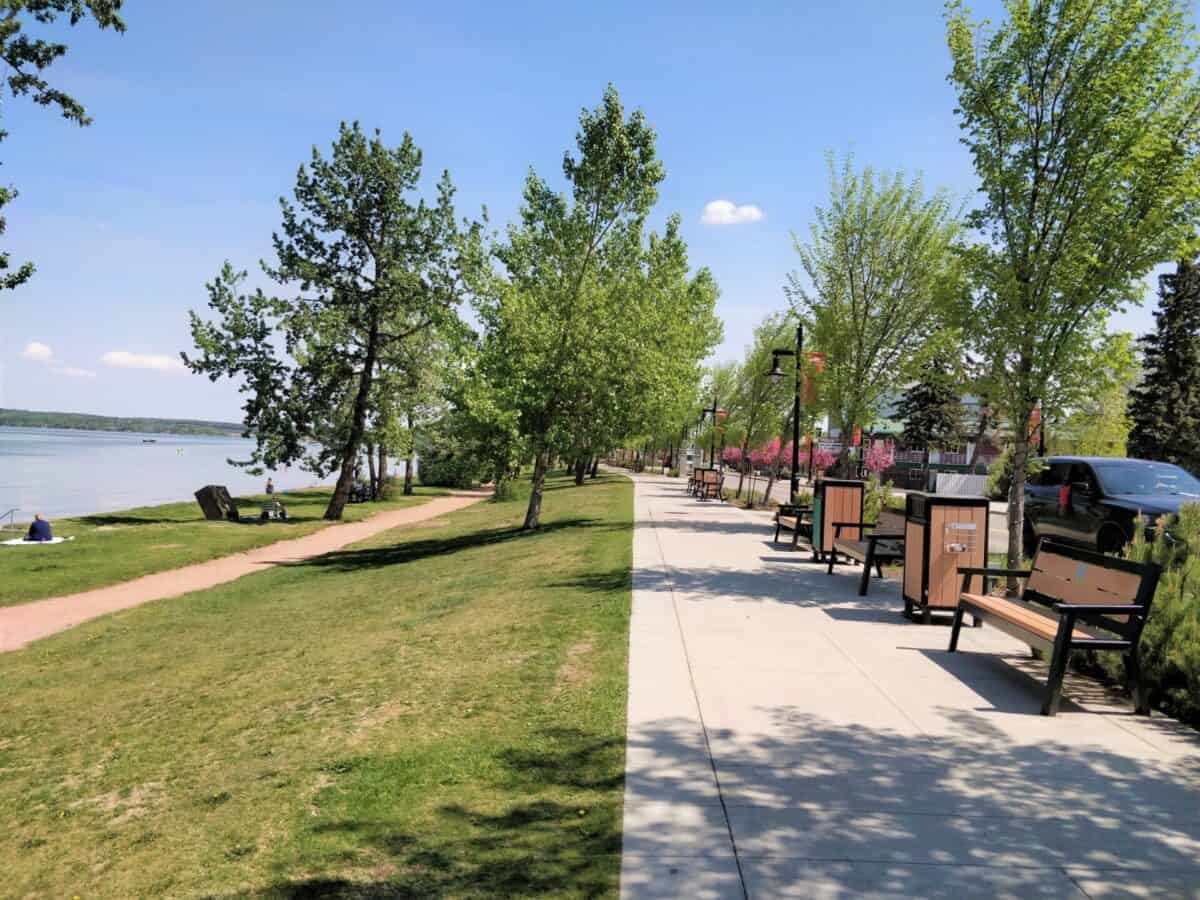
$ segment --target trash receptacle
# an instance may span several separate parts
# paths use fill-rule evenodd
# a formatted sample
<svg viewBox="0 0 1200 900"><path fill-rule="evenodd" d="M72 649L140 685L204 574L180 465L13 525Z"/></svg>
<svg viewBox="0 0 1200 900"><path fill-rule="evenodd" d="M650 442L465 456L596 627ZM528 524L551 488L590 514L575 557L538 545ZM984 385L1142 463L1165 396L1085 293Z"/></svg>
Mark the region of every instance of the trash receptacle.
<svg viewBox="0 0 1200 900"><path fill-rule="evenodd" d="M908 493L906 500L903 593L906 615L914 619L919 608L923 623L929 624L933 612L953 613L957 607L962 581L957 567L983 567L987 565L989 500L985 497L914 493Z"/></svg>

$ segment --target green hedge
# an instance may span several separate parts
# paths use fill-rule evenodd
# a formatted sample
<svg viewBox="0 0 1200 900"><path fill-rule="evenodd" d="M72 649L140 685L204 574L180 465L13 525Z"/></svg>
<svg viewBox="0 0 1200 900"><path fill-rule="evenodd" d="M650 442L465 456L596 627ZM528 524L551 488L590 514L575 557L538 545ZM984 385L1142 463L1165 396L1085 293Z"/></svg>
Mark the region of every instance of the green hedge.
<svg viewBox="0 0 1200 900"><path fill-rule="evenodd" d="M1161 522L1152 541L1146 541L1143 527L1135 527L1135 539L1125 553L1129 558L1141 561L1154 560L1164 569L1141 640L1140 657L1145 679L1150 686L1152 702L1173 717L1200 727L1200 504L1187 504L1182 509L1177 522L1170 523L1171 540L1164 537ZM1115 653L1091 653L1086 664L1098 668L1111 678L1124 680L1125 676L1122 657Z"/></svg>

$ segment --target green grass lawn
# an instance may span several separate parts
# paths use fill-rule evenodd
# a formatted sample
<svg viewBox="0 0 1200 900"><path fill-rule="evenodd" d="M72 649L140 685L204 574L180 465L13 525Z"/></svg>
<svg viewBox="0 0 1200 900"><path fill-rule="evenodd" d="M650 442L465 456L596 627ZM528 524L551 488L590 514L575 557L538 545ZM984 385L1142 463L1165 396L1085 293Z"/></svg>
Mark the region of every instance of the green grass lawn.
<svg viewBox="0 0 1200 900"><path fill-rule="evenodd" d="M0 658L0 864L6 894L18 897L217 897L615 895L619 870L632 534L632 483L617 476L604 476L579 488L551 479L539 532L521 533L524 502L480 503L421 527L401 529L308 563L265 571L217 588L100 619Z"/></svg>
<svg viewBox="0 0 1200 900"><path fill-rule="evenodd" d="M96 588L262 546L283 539L305 535L331 524L321 518L332 489L322 488L287 492L281 495L289 514L288 521L263 523L251 518L239 523L205 521L197 503L193 501L52 521L55 535L76 537L71 543L42 547L0 547L0 607ZM434 488L417 488L415 496L403 497L398 488L387 502L347 505L343 520L356 521L383 510L419 504L444 491ZM238 497L243 516L255 517L266 496Z"/></svg>

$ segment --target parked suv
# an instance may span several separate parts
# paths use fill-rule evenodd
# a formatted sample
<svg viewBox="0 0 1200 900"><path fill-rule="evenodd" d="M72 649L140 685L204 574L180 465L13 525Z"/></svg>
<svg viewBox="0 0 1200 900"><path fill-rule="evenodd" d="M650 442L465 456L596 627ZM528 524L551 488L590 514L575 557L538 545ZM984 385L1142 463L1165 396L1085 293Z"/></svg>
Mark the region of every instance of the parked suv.
<svg viewBox="0 0 1200 900"><path fill-rule="evenodd" d="M1110 553L1118 552L1132 538L1135 518L1140 512L1152 526L1161 516L1174 517L1184 502L1200 502L1200 482L1186 470L1170 463L1119 458L1057 456L1041 460L1045 468L1026 483L1024 536L1027 552L1031 552L1039 538L1046 537Z"/></svg>

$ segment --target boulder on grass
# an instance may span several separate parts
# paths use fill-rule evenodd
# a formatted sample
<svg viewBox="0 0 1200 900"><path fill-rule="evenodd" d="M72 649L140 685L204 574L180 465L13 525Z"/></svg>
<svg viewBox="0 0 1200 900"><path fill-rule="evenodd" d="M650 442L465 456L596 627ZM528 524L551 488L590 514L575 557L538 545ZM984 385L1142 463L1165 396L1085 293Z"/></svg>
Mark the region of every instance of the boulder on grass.
<svg viewBox="0 0 1200 900"><path fill-rule="evenodd" d="M208 485L195 492L195 497L207 520L218 521L224 520L239 521L239 513L236 503L225 486Z"/></svg>

